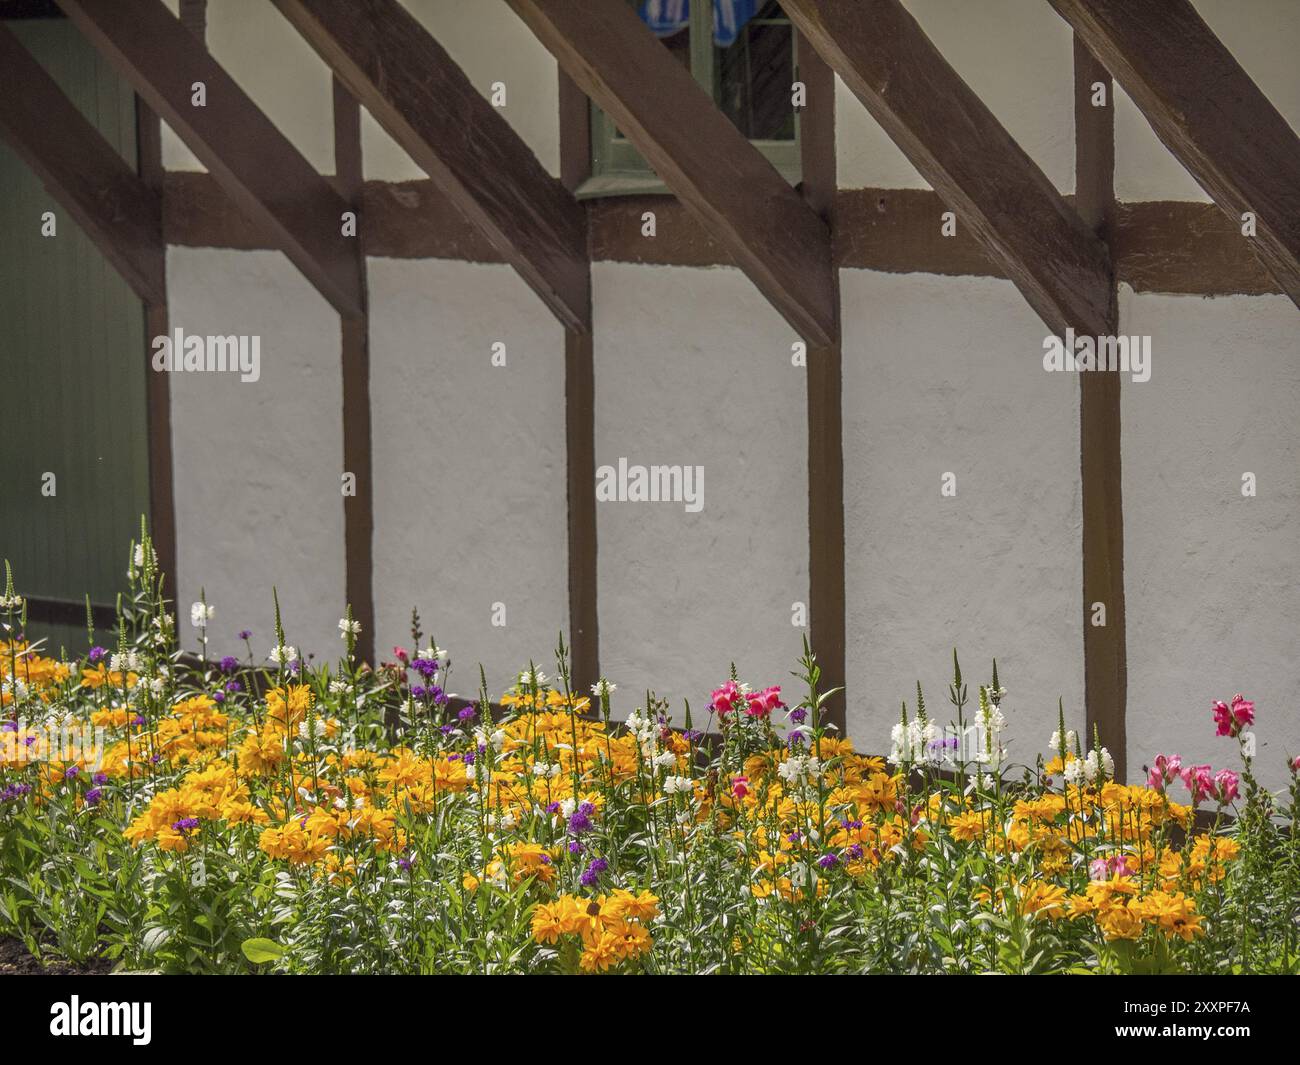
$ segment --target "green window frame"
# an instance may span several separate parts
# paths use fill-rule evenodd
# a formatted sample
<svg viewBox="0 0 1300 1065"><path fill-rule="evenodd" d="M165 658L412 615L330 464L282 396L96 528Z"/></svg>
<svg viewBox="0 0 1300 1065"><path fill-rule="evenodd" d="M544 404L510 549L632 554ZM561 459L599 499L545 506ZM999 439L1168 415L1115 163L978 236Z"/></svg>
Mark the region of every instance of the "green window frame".
<svg viewBox="0 0 1300 1065"><path fill-rule="evenodd" d="M644 194L668 194L667 188L632 144L617 133L614 122L593 102L591 106L591 176L576 191L580 198ZM713 5L711 0L696 0L690 6L689 25L690 70L694 78L716 103L719 92L713 37ZM790 184L797 185L802 179L799 109L794 109L794 136L787 140L752 139L751 143L766 157ZM788 18L761 18L756 16L746 25L790 25ZM795 32L791 31L791 67L798 77Z"/></svg>

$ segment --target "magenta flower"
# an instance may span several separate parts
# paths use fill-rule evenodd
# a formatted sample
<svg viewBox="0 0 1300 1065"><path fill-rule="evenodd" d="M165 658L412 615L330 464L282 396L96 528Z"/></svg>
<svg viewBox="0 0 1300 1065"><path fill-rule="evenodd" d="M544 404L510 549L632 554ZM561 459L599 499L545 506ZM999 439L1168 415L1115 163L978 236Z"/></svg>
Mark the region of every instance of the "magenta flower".
<svg viewBox="0 0 1300 1065"><path fill-rule="evenodd" d="M734 681L729 680L711 693L710 708L720 716L728 714L734 709L737 702L745 702L744 696L739 687Z"/></svg>
<svg viewBox="0 0 1300 1065"><path fill-rule="evenodd" d="M1214 790L1214 783L1211 766L1207 765L1197 765L1184 768L1180 774L1182 780L1191 793L1193 806Z"/></svg>
<svg viewBox="0 0 1300 1065"><path fill-rule="evenodd" d="M785 706L780 697L781 690L779 686L772 686L758 693L751 693L746 697L748 704L745 713L755 717L767 717L775 710Z"/></svg>
<svg viewBox="0 0 1300 1065"><path fill-rule="evenodd" d="M1182 769L1181 758L1178 754L1168 756L1161 754L1156 756L1153 767L1149 770L1148 785L1153 790L1164 792L1169 784L1178 778Z"/></svg>
<svg viewBox="0 0 1300 1065"><path fill-rule="evenodd" d="M1233 696L1231 710L1235 726L1237 731L1254 724L1254 703L1245 699L1243 695L1239 693Z"/></svg>
<svg viewBox="0 0 1300 1065"><path fill-rule="evenodd" d="M1239 777L1233 770L1225 769L1214 775L1212 796L1220 804L1230 803L1236 799L1238 795Z"/></svg>
<svg viewBox="0 0 1300 1065"><path fill-rule="evenodd" d="M1212 707L1212 712L1216 725L1216 735L1222 737L1236 736L1245 728L1254 724L1254 704L1239 693L1234 695L1230 705L1221 701L1215 701Z"/></svg>

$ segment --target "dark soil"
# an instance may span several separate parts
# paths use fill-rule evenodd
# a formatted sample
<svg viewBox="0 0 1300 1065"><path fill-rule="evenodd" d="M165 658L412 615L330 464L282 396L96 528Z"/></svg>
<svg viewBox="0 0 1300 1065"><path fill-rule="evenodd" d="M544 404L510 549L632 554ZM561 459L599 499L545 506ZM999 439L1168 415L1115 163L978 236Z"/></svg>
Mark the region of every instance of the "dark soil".
<svg viewBox="0 0 1300 1065"><path fill-rule="evenodd" d="M96 958L79 964L61 960L51 960L43 962L33 957L21 940L0 936L0 975L81 975L104 974L111 972L112 964L109 960Z"/></svg>

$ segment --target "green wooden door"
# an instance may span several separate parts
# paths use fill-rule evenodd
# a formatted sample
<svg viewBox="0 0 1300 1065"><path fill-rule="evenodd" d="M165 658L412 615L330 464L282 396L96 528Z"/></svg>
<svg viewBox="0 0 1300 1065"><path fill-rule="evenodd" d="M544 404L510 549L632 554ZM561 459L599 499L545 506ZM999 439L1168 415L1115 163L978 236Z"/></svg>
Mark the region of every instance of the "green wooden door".
<svg viewBox="0 0 1300 1065"><path fill-rule="evenodd" d="M147 354L143 305L109 263L6 144L0 141L0 400L0 556L12 561L18 590L30 598L81 601L87 592L95 603L111 604L124 583L128 546L149 506L146 388ZM6 23L83 113L134 167L136 161L135 112L133 92L65 19L11 21ZM28 634L79 649L85 646L84 628L31 624ZM42 214L56 215L56 236L42 236ZM43 477L54 474L54 496L43 495Z"/></svg>

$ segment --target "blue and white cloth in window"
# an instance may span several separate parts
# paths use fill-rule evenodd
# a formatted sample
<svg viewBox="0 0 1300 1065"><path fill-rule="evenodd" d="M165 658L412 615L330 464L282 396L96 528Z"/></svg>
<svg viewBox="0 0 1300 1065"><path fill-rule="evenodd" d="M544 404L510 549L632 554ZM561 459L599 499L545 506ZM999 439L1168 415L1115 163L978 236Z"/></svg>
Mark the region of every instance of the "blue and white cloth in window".
<svg viewBox="0 0 1300 1065"><path fill-rule="evenodd" d="M757 12L762 0L713 0L713 39L716 46L726 48L735 42L742 28ZM641 0L638 11L641 19L659 37L671 36L689 25L690 17L690 0Z"/></svg>

